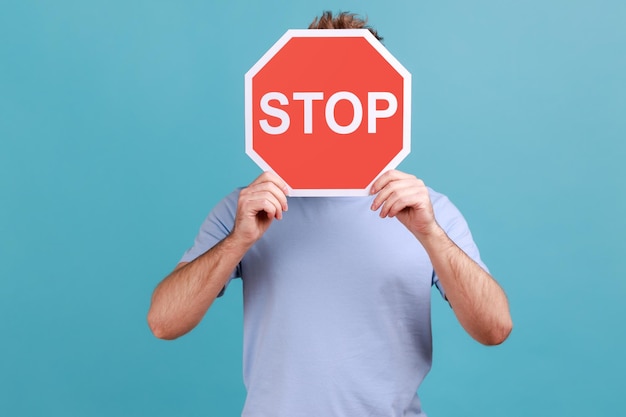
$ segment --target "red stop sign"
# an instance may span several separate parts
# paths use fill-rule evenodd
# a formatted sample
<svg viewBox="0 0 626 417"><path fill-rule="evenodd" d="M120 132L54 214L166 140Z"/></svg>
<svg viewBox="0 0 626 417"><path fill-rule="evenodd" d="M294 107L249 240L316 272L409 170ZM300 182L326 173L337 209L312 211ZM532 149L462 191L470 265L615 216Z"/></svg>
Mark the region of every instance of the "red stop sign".
<svg viewBox="0 0 626 417"><path fill-rule="evenodd" d="M274 171L291 187L290 196L366 195L370 185L382 172L396 167L410 151L410 74L367 29L343 29L339 30L288 30L245 75L246 152L262 169Z"/></svg>

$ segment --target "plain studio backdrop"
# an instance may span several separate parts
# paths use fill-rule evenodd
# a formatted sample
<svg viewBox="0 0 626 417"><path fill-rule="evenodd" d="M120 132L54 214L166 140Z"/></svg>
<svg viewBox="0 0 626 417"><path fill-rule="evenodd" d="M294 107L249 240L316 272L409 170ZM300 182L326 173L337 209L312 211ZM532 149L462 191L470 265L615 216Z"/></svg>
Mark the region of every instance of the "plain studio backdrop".
<svg viewBox="0 0 626 417"><path fill-rule="evenodd" d="M234 282L197 329L176 342L159 341L151 335L145 318L153 288L176 264L210 209L223 195L255 178L261 172L244 153L244 74L288 28L304 28L325 9L354 11L366 15L384 37L387 48L413 74L413 153L399 166L450 197L466 216L485 261L509 295L515 327L509 340L500 347L482 347L463 332L446 303L433 292L434 363L420 391L429 416L611 416L623 411L626 273L624 236L626 232L626 3L617 0L495 1L98 1L4 1L0 13L0 416L232 416L240 414L245 394L241 376L242 334L241 282Z"/></svg>

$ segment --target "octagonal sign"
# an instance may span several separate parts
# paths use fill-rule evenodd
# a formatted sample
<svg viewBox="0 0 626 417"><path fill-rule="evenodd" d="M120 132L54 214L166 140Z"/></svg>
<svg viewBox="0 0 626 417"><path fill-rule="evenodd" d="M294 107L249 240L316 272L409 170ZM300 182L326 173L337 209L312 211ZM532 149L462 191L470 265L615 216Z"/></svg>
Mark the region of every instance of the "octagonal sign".
<svg viewBox="0 0 626 417"><path fill-rule="evenodd" d="M411 75L367 29L333 29L311 30L288 30L245 75L245 130L246 152L262 169L275 172L288 184L291 196L337 196L366 195L373 181L386 170L395 168L410 151L410 103Z"/></svg>

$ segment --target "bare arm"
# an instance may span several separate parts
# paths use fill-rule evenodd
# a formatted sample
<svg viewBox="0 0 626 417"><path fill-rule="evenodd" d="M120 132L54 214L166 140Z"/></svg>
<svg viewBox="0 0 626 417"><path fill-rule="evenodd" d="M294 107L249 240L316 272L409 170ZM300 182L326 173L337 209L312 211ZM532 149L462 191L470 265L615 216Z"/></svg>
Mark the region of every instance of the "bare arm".
<svg viewBox="0 0 626 417"><path fill-rule="evenodd" d="M182 263L158 285L153 294L151 306L148 315L149 326L156 337L164 339L174 339L185 334L194 328L201 320L227 281L230 275L247 251L247 246L237 242L235 238L230 235L190 263Z"/></svg>
<svg viewBox="0 0 626 417"><path fill-rule="evenodd" d="M428 253L434 268L445 291L448 299L461 325L474 339L486 345L496 345L505 341L512 329L512 323L507 299L503 291L496 281L453 242L438 225L431 234L420 236L420 240Z"/></svg>
<svg viewBox="0 0 626 417"><path fill-rule="evenodd" d="M275 174L265 173L240 192L234 226L231 233L219 243L190 263L180 263L155 289L148 315L148 324L156 337L168 340L178 338L191 330L200 322L236 267L250 247L262 236L274 219L282 220L282 213L287 210L286 185Z"/></svg>
<svg viewBox="0 0 626 417"><path fill-rule="evenodd" d="M378 193L372 206L373 211L381 208L380 217L395 217L405 225L423 245L429 256L450 303L461 325L476 340L487 345L500 344L507 338L512 328L512 323L507 299L505 293L494 279L456 245L436 222L427 188L422 181L410 175L397 171L389 171L381 176L371 188L372 195Z"/></svg>

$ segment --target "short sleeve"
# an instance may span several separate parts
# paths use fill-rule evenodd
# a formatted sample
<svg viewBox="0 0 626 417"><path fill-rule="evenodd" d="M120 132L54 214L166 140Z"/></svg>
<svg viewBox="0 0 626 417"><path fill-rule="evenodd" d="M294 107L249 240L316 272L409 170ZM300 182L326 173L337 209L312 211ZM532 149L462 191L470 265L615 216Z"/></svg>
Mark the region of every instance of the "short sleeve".
<svg viewBox="0 0 626 417"><path fill-rule="evenodd" d="M473 260L486 271L489 272L487 267L480 258L480 254L477 246L474 241L467 222L458 209L447 197L429 189L436 220L453 242ZM432 284L436 286L442 295L446 300L445 290L439 281L437 274L433 270Z"/></svg>
<svg viewBox="0 0 626 417"><path fill-rule="evenodd" d="M180 262L191 262L214 246L226 237L232 230L235 218L239 193L241 189L237 189L220 201L208 215L202 224L193 244L183 255ZM241 266L239 265L232 272L229 280L240 277ZM223 295L223 289L218 296Z"/></svg>

